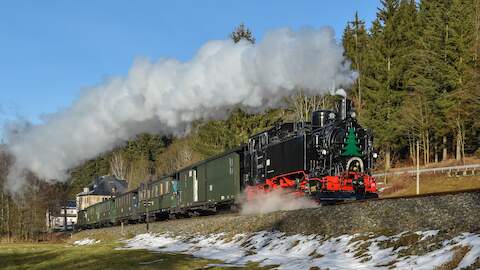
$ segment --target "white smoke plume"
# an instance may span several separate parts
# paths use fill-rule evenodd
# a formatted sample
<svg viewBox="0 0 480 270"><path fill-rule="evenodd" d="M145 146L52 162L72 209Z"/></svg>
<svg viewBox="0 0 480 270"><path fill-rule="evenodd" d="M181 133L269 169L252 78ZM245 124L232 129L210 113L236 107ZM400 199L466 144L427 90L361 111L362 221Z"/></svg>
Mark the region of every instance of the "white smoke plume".
<svg viewBox="0 0 480 270"><path fill-rule="evenodd" d="M235 44L230 40L211 41L202 46L190 61L184 63L174 59L162 59L156 62L138 60L125 77L112 78L86 91L67 109L47 116L43 124L35 125L12 132L8 138L9 150L15 157L16 162L9 175L8 182L10 189L17 190L24 184L22 173L25 169L32 171L39 177L48 181L62 181L68 178L68 169L111 149L140 133L152 132L164 134L185 132L192 121L200 119L215 119L227 117L229 109L235 106L258 111L278 106L284 98L300 88L309 96L327 93L330 85L349 87L355 78L355 73L351 71L349 62L343 58L343 48L335 41L333 29L326 27L318 29L307 28L297 31L285 28L268 32L258 44L251 44L243 41Z"/></svg>
<svg viewBox="0 0 480 270"><path fill-rule="evenodd" d="M345 90L343 89L336 89L335 91L331 91L331 95L337 95L341 96L345 98L347 97L347 94Z"/></svg>
<svg viewBox="0 0 480 270"><path fill-rule="evenodd" d="M318 207L317 203L309 198L296 196L294 193L288 192L283 189L277 189L270 192L259 192L254 195L252 199L246 200L247 195L243 196L243 201L241 204L241 214L247 215L250 214L263 214L278 211L284 211L300 209L307 208L311 208Z"/></svg>

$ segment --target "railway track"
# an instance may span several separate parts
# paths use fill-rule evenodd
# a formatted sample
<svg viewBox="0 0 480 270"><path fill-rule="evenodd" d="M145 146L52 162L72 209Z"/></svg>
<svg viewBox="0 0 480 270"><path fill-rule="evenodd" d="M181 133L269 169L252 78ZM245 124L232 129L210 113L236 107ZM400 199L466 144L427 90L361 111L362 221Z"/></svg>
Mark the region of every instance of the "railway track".
<svg viewBox="0 0 480 270"><path fill-rule="evenodd" d="M478 188L474 188L476 189L470 189L451 191L429 193L414 195L397 196L378 198L373 199L357 200L338 202L333 205L339 205L357 203L363 203L375 201L382 201L406 199L411 199L427 197L434 197L452 195L468 193L474 193L479 192L480 194L480 189Z"/></svg>

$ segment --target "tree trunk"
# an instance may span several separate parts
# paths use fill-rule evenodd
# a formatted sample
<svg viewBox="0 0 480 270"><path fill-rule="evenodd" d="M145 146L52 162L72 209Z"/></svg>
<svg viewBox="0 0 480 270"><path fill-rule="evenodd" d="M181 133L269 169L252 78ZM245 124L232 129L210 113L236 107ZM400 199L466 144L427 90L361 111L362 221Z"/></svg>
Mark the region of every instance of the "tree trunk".
<svg viewBox="0 0 480 270"><path fill-rule="evenodd" d="M385 169L387 172L390 168L390 166L391 162L390 164L391 154L390 147L387 147L385 151Z"/></svg>
<svg viewBox="0 0 480 270"><path fill-rule="evenodd" d="M10 201L8 196L7 195L6 212L6 218L7 236L7 242L11 243L10 242L11 231L10 226L10 205L9 201Z"/></svg>
<svg viewBox="0 0 480 270"><path fill-rule="evenodd" d="M427 161L427 138L425 134L423 134L422 139L423 155L424 162L424 166L426 166L428 162Z"/></svg>
<svg viewBox="0 0 480 270"><path fill-rule="evenodd" d="M456 160L459 161L461 160L461 135L459 131L457 131L456 140Z"/></svg>
<svg viewBox="0 0 480 270"><path fill-rule="evenodd" d="M443 136L443 143L442 147L443 145L442 157L442 161L446 161L448 158L447 144L447 140L446 136Z"/></svg>
<svg viewBox="0 0 480 270"><path fill-rule="evenodd" d="M6 228L5 227L4 210L5 203L4 200L4 194L2 189L1 198L1 204L0 221L1 221L0 226L0 238L2 237L5 232Z"/></svg>
<svg viewBox="0 0 480 270"><path fill-rule="evenodd" d="M430 163L430 140L429 135L427 130L426 139L426 165Z"/></svg>
<svg viewBox="0 0 480 270"><path fill-rule="evenodd" d="M63 208L64 212L63 211L64 217L64 230L66 233L67 229L67 203L65 200L64 204L65 204Z"/></svg>
<svg viewBox="0 0 480 270"><path fill-rule="evenodd" d="M461 137L461 159L463 164L465 165L465 131L461 132L462 136Z"/></svg>
<svg viewBox="0 0 480 270"><path fill-rule="evenodd" d="M415 150L415 146L413 141L409 139L409 151L412 162L412 166L414 166L416 163Z"/></svg>

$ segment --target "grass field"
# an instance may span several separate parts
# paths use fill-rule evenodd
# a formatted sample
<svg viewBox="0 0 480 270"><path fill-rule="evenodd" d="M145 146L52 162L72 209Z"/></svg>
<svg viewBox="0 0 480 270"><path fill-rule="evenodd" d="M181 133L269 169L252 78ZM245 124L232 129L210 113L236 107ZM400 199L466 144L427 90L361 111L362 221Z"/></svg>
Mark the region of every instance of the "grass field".
<svg viewBox="0 0 480 270"><path fill-rule="evenodd" d="M64 270L73 269L77 270L84 269L92 270L95 269L202 269L232 269L226 268L210 266L212 264L217 264L221 263L220 261L201 259L186 255L178 254L155 253L142 250L114 250L119 244L99 244L88 246L74 246L64 243L59 244L0 244L0 269L5 270L23 269L34 270L51 270L60 269ZM253 264L243 269L262 269Z"/></svg>
<svg viewBox="0 0 480 270"><path fill-rule="evenodd" d="M432 174L428 175L420 175L420 194L424 194L441 192L456 191L475 189L480 189L480 175L473 176L449 177L446 175L435 175ZM381 197L391 197L411 195L416 194L416 180L415 176L399 176L389 179L388 186L389 186L381 195Z"/></svg>

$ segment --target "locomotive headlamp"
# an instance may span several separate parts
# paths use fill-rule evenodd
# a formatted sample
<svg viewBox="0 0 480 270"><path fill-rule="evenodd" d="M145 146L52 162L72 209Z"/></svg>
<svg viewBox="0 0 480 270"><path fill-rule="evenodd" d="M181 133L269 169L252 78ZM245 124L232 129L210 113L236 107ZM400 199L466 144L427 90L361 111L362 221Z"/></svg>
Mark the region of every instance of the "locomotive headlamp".
<svg viewBox="0 0 480 270"><path fill-rule="evenodd" d="M372 156L374 157L372 158L376 158L374 159L378 158L378 153L374 152Z"/></svg>
<svg viewBox="0 0 480 270"><path fill-rule="evenodd" d="M322 149L321 152L322 155L326 155L327 154L327 150L326 149Z"/></svg>

